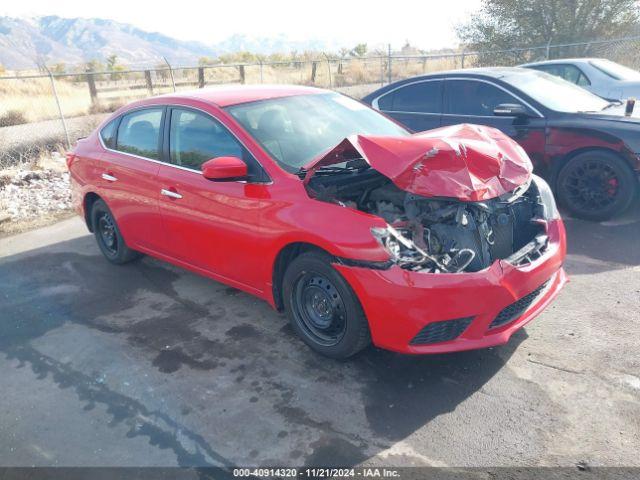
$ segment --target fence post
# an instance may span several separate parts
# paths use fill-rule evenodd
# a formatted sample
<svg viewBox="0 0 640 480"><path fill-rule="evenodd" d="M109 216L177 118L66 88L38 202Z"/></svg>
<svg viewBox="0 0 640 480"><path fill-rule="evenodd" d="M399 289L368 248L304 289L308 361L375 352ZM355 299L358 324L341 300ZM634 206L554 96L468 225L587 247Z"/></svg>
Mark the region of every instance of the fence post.
<svg viewBox="0 0 640 480"><path fill-rule="evenodd" d="M71 145L68 130L59 99L56 88L54 78L52 73L46 65L43 65L47 72L49 76L53 93L55 98L60 118L62 123L65 136L66 140L67 148L70 149Z"/></svg>
<svg viewBox="0 0 640 480"><path fill-rule="evenodd" d="M152 96L153 94L153 85L150 70L145 70L144 73L146 85L149 95Z"/></svg>
<svg viewBox="0 0 640 480"><path fill-rule="evenodd" d="M204 69L202 66L198 68L198 88L204 88L205 84Z"/></svg>
<svg viewBox="0 0 640 480"><path fill-rule="evenodd" d="M546 49L546 59L549 60L550 58L550 50L551 38L550 38L547 44Z"/></svg>
<svg viewBox="0 0 640 480"><path fill-rule="evenodd" d="M263 61L261 60L259 61L260 77L260 82L262 85L263 81Z"/></svg>
<svg viewBox="0 0 640 480"><path fill-rule="evenodd" d="M464 69L465 67L465 54L463 51L461 59L461 68Z"/></svg>
<svg viewBox="0 0 640 480"><path fill-rule="evenodd" d="M381 86L384 86L384 63L383 58L385 58L381 56L379 57L380 63L380 82Z"/></svg>
<svg viewBox="0 0 640 480"><path fill-rule="evenodd" d="M94 73L89 72L86 74L86 78L90 94L91 100L92 105L97 103L98 99L98 95L95 83Z"/></svg>
<svg viewBox="0 0 640 480"><path fill-rule="evenodd" d="M392 45L388 44L388 83L391 83L392 81L392 67L391 50L391 46Z"/></svg>
<svg viewBox="0 0 640 480"><path fill-rule="evenodd" d="M317 62L315 61L313 61L311 67L312 65L311 76L311 83L315 84L317 68Z"/></svg>
<svg viewBox="0 0 640 480"><path fill-rule="evenodd" d="M243 65L239 65L238 68L239 69L240 81L241 84L245 84L246 77L245 76L245 66Z"/></svg>
<svg viewBox="0 0 640 480"><path fill-rule="evenodd" d="M162 58L167 65L168 66L171 80L172 83L173 91L176 92L176 88L174 76L172 67L166 58L166 57L163 56Z"/></svg>
<svg viewBox="0 0 640 480"><path fill-rule="evenodd" d="M327 64L329 80L329 88L332 88L332 75L330 61L329 57L325 54L327 53L323 53L323 54L325 57Z"/></svg>

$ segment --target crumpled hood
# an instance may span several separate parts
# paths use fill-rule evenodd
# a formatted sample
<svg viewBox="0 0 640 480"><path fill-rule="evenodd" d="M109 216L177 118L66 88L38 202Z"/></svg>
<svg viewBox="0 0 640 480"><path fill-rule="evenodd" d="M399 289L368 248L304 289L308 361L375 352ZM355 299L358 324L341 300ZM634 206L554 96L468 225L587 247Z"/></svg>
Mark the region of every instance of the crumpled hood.
<svg viewBox="0 0 640 480"><path fill-rule="evenodd" d="M392 180L398 188L419 195L429 197L448 197L466 201L483 201L503 195L528 182L533 168L529 157L517 143L498 130L490 127L467 124L461 124L431 130L404 137L354 135L347 138L327 153L312 161L305 167L308 172L305 178L305 185L320 167L340 163L355 156L361 156L377 171Z"/></svg>

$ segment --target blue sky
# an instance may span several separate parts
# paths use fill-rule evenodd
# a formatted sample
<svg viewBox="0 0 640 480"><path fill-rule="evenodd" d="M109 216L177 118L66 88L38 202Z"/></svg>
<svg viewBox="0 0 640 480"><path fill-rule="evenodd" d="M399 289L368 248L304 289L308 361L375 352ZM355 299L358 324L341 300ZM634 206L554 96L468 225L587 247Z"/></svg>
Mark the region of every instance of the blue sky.
<svg viewBox="0 0 640 480"><path fill-rule="evenodd" d="M275 36L281 33L293 39L317 38L328 39L347 45L362 41L372 46L390 43L397 49L407 40L412 44L427 49L447 47L458 44L453 27L480 7L481 0L418 1L400 0L382 2L354 0L330 0L316 1L294 0L244 0L206 1L184 0L169 2L125 0L93 1L89 0L56 2L49 0L22 0L5 2L0 7L0 15L16 16L57 15L65 17L101 17L132 24L145 30L156 31L184 40L196 40L208 43L218 42L235 33L257 36Z"/></svg>

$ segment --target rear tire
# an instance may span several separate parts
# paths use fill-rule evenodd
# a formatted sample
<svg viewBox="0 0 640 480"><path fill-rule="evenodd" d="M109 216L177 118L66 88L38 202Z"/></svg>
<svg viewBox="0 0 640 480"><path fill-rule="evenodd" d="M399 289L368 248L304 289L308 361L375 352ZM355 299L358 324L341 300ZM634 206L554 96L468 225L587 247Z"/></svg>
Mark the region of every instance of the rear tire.
<svg viewBox="0 0 640 480"><path fill-rule="evenodd" d="M638 186L638 180L630 167L618 156L610 152L593 150L577 155L569 160L559 173L556 189L559 203L568 210L573 216L587 220L598 221L605 220L622 213L630 206L635 197Z"/></svg>
<svg viewBox="0 0 640 480"><path fill-rule="evenodd" d="M331 258L328 254L313 251L301 254L290 263L284 275L282 288L285 311L294 330L308 346L322 355L336 359L345 359L352 356L369 345L371 341L368 323L359 301L348 283L331 265Z"/></svg>
<svg viewBox="0 0 640 480"><path fill-rule="evenodd" d="M103 200L99 199L92 204L91 216L92 228L98 245L105 258L110 262L117 265L124 264L138 259L143 255L138 252L131 249L126 245L111 211Z"/></svg>

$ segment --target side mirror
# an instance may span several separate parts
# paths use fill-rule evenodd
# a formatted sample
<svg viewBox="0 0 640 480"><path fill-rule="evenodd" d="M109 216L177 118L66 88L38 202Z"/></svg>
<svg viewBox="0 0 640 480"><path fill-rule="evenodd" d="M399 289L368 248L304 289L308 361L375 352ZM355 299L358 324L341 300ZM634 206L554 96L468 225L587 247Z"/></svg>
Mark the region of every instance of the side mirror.
<svg viewBox="0 0 640 480"><path fill-rule="evenodd" d="M247 166L240 158L234 157L216 157L205 162L202 166L202 175L209 180L220 181L229 181L243 179L248 175Z"/></svg>
<svg viewBox="0 0 640 480"><path fill-rule="evenodd" d="M523 105L519 104L499 104L494 108L493 113L496 116L525 117L530 116L528 111Z"/></svg>

